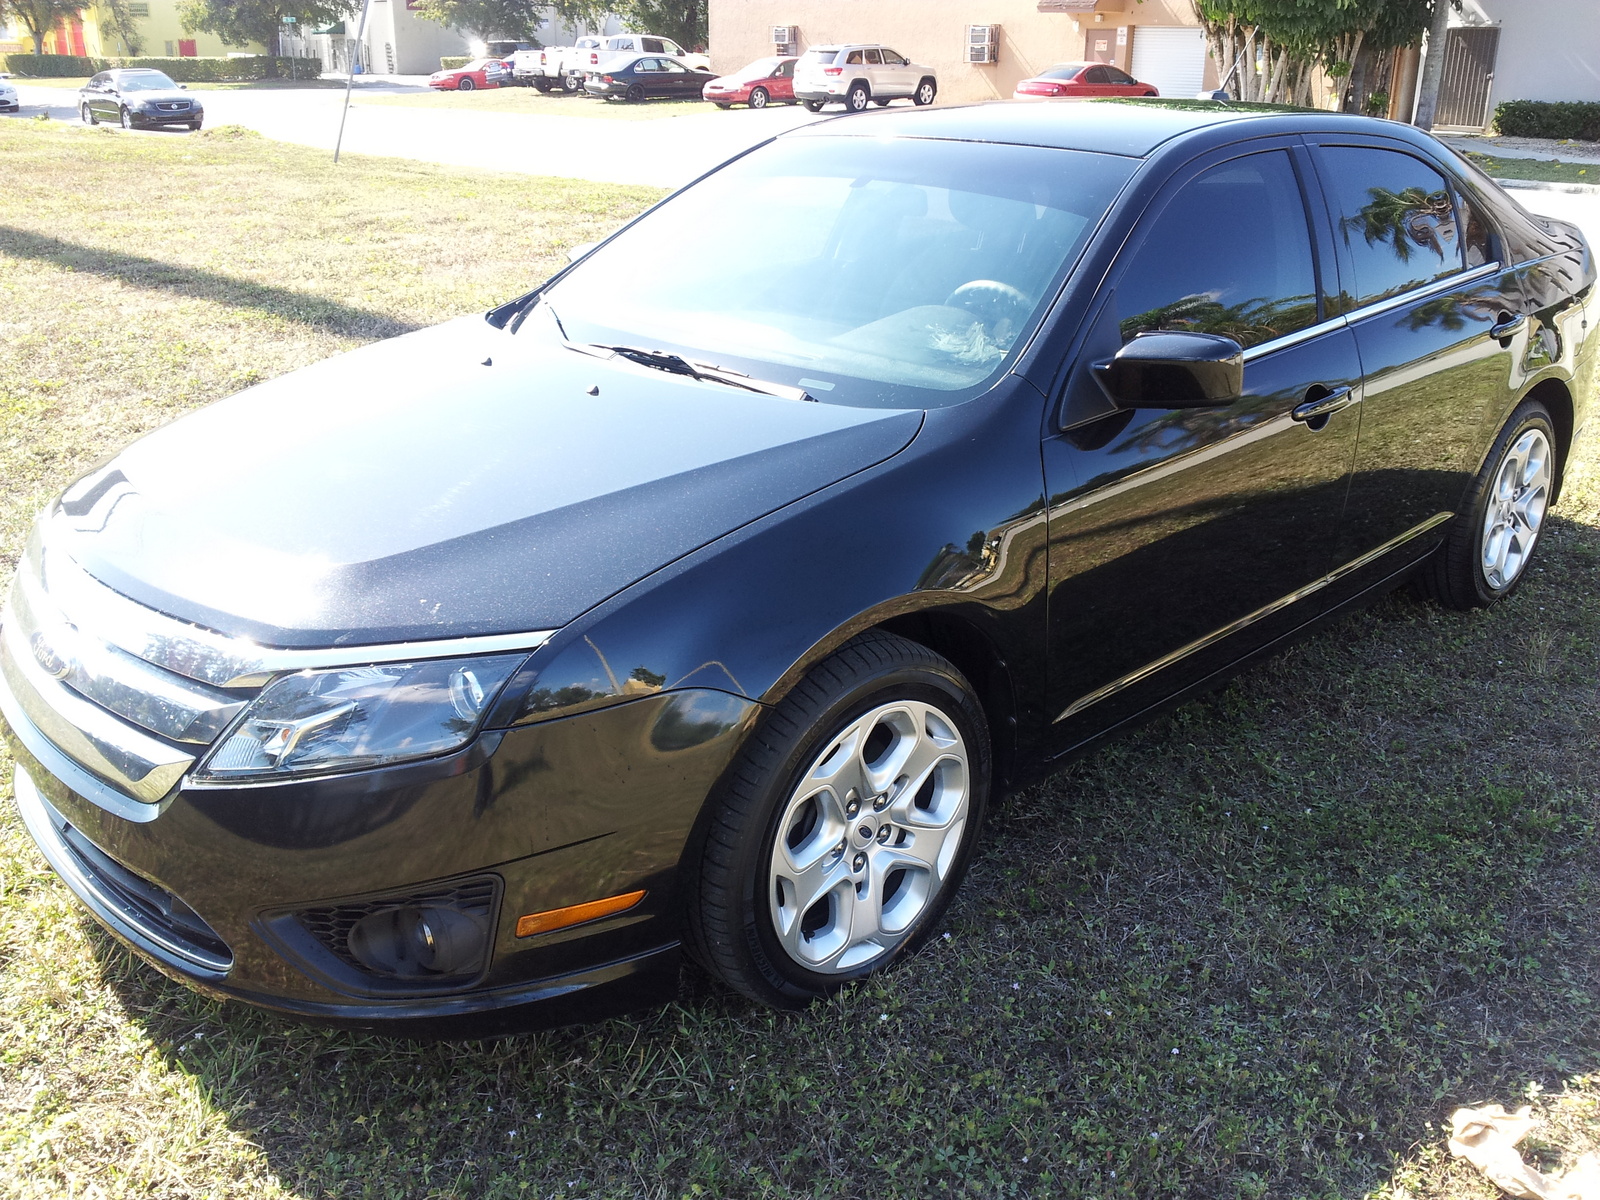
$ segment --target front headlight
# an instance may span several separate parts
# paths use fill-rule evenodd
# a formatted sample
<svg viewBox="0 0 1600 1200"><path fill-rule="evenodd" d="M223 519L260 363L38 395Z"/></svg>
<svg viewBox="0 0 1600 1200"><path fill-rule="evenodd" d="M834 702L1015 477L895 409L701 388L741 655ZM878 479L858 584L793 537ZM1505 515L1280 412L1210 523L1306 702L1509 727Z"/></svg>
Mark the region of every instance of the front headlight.
<svg viewBox="0 0 1600 1200"><path fill-rule="evenodd" d="M502 655L302 672L271 682L224 734L196 772L198 779L217 781L343 771L438 755L458 749L471 739L497 694L528 655Z"/></svg>

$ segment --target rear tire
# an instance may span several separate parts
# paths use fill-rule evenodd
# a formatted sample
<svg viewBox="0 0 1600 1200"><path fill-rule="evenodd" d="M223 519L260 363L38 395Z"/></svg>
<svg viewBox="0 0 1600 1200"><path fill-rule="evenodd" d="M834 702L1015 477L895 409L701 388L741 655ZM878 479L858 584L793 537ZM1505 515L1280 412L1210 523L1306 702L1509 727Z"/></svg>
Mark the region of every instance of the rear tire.
<svg viewBox="0 0 1600 1200"><path fill-rule="evenodd" d="M533 86L542 94L548 94L552 90L552 86L549 80L543 77L535 77L532 81Z"/></svg>
<svg viewBox="0 0 1600 1200"><path fill-rule="evenodd" d="M582 89L582 81L577 75L569 74L563 77L562 84L563 90L568 94L576 93Z"/></svg>
<svg viewBox="0 0 1600 1200"><path fill-rule="evenodd" d="M476 86L475 82L470 78L463 78L458 81L457 90L462 91L470 91L475 90Z"/></svg>
<svg viewBox="0 0 1600 1200"><path fill-rule="evenodd" d="M846 111L853 113L859 113L865 111L870 101L870 91L865 84L857 83L850 88L845 100Z"/></svg>
<svg viewBox="0 0 1600 1200"><path fill-rule="evenodd" d="M722 110L727 110L731 108L731 104L722 102L714 102L716 107Z"/></svg>
<svg viewBox="0 0 1600 1200"><path fill-rule="evenodd" d="M1467 505L1449 526L1447 536L1424 566L1419 580L1424 592L1446 607L1462 610L1487 607L1510 595L1524 578L1543 531L1558 478L1556 441L1553 420L1538 400L1528 400L1519 405L1502 428L1468 494Z"/></svg>
<svg viewBox="0 0 1600 1200"><path fill-rule="evenodd" d="M805 100L801 102L807 111L814 113L820 112L823 107L824 102L813 100Z"/></svg>
<svg viewBox="0 0 1600 1200"><path fill-rule="evenodd" d="M687 946L697 959L734 989L767 1005L796 1009L907 956L932 933L960 884L981 827L989 787L990 751L985 714L955 666L924 646L878 631L855 638L812 670L751 734L711 805L687 871Z"/></svg>
<svg viewBox="0 0 1600 1200"><path fill-rule="evenodd" d="M766 107L770 98L769 94L764 88L758 87L752 90L748 103L750 109L761 109Z"/></svg>
<svg viewBox="0 0 1600 1200"><path fill-rule="evenodd" d="M624 98L629 103L638 103L642 102L646 99L645 90L640 84L636 83L629 86L626 91Z"/></svg>

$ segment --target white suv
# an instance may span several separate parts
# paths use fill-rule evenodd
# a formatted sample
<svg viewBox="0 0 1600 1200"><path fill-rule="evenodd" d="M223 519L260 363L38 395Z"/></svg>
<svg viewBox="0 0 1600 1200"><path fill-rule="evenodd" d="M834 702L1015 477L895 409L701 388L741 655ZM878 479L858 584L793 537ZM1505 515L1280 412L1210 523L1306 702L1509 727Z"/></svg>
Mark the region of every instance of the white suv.
<svg viewBox="0 0 1600 1200"><path fill-rule="evenodd" d="M893 99L909 97L918 105L931 105L938 89L933 68L912 63L894 50L875 44L820 45L808 49L795 64L794 95L812 112L819 111L826 102L839 101L851 112L863 112L869 103L885 106Z"/></svg>

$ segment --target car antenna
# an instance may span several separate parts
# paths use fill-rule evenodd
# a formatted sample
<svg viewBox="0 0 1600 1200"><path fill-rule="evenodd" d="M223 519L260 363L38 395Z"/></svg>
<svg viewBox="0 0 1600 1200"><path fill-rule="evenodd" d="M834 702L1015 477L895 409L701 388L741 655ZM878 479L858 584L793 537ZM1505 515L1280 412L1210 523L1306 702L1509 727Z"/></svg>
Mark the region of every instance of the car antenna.
<svg viewBox="0 0 1600 1200"><path fill-rule="evenodd" d="M344 100L333 160L335 164L339 163L342 138L349 109L357 58L364 44L364 33L370 8L371 0L363 0L363 6L355 45L350 56L346 95Z"/></svg>

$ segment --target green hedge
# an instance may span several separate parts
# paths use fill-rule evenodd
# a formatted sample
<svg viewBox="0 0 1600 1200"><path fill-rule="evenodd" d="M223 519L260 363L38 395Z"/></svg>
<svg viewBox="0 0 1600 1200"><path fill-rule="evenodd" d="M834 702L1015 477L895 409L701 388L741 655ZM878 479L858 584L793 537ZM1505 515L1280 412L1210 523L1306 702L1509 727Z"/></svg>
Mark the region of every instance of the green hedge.
<svg viewBox="0 0 1600 1200"><path fill-rule="evenodd" d="M465 66L471 59L466 56L444 56L439 59L441 70L453 70Z"/></svg>
<svg viewBox="0 0 1600 1200"><path fill-rule="evenodd" d="M105 58L53 55L15 55L0 56L0 69L19 77L62 78L87 76L113 68L149 68L161 70L176 82L218 82L247 81L267 78L268 56L229 57L125 58ZM323 69L320 58L304 57L293 60L293 73L303 77L317 77ZM277 61L280 77L291 76L291 59L279 57Z"/></svg>
<svg viewBox="0 0 1600 1200"><path fill-rule="evenodd" d="M1512 136L1600 141L1600 102L1551 102L1515 100L1501 103L1496 108L1494 121L1495 131L1504 136Z"/></svg>

